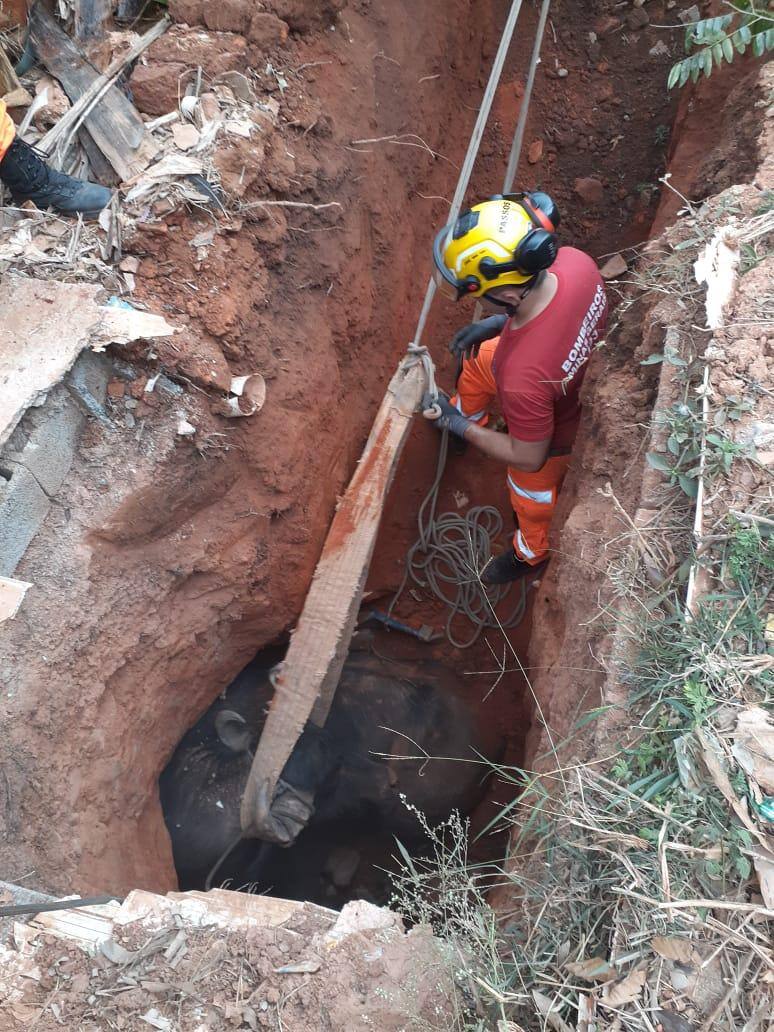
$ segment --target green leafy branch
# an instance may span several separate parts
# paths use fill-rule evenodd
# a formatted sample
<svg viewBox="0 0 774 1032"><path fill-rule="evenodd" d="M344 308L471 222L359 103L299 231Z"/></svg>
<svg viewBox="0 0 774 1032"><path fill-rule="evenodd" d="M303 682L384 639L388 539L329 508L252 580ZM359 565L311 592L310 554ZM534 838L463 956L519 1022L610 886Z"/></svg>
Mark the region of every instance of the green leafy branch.
<svg viewBox="0 0 774 1032"><path fill-rule="evenodd" d="M685 31L685 51L689 56L676 63L670 70L667 84L668 88L681 87L690 79L695 83L702 74L709 77L714 67L720 67L724 61L730 65L737 54L742 55L749 49L756 59L774 48L774 18L756 9L754 0L741 0L740 6L733 6L733 12L688 24Z"/></svg>

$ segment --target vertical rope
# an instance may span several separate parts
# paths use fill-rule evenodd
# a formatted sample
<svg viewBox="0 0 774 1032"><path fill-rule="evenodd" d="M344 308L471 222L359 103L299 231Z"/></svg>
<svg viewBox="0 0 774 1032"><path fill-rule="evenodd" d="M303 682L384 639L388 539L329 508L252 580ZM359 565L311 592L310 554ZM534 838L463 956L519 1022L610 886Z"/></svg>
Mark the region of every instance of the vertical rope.
<svg viewBox="0 0 774 1032"><path fill-rule="evenodd" d="M455 222L460 212L465 193L467 189L491 108L522 5L522 0L513 0L492 67L489 79L470 140L448 216L448 224ZM437 289L434 277L430 277L413 339L414 345L419 345L424 331L431 306Z"/></svg>
<svg viewBox="0 0 774 1032"><path fill-rule="evenodd" d="M535 79L537 66L540 60L540 52L550 7L551 0L543 0L534 42L525 90L520 110L516 129L508 159L503 184L502 193L507 194L512 192L518 168L523 142L531 97ZM482 312L482 305L479 299L474 310L473 321L479 320Z"/></svg>

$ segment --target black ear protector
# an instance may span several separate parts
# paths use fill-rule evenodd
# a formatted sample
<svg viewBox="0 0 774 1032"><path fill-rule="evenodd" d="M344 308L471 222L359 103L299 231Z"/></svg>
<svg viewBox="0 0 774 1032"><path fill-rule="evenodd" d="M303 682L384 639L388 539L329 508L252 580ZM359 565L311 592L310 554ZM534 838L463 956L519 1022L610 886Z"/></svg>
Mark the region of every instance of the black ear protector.
<svg viewBox="0 0 774 1032"><path fill-rule="evenodd" d="M542 192L530 193L526 192L492 196L490 200L507 200L516 202L527 212L533 224L533 229L522 239L514 252L512 259L506 262L498 262L491 258L483 258L478 266L483 277L488 280L495 280L501 274L514 271L526 276L532 277L549 268L556 258L558 250L558 238L556 232L560 219L558 210L550 196Z"/></svg>

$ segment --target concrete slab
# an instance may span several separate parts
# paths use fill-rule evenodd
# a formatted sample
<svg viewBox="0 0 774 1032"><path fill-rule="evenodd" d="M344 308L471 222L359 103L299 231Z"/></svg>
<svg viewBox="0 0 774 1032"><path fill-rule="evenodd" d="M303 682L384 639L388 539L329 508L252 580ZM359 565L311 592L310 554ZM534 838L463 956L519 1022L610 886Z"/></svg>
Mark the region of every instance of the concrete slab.
<svg viewBox="0 0 774 1032"><path fill-rule="evenodd" d="M47 391L60 380L71 367L82 350L88 345L100 322L100 308L97 299L102 292L100 287L87 284L65 284L9 275L4 280L0 301L0 325L4 326L0 346L0 448L5 443L26 410L44 399Z"/></svg>
<svg viewBox="0 0 774 1032"><path fill-rule="evenodd" d="M0 302L0 326L4 327L0 341L0 449L4 444L27 409L42 402L48 392L71 368L82 351L89 346L101 351L112 342L123 343L173 334L176 330L162 316L136 309L124 302L100 305L97 299L105 293L101 287L85 284L38 280L10 274L4 279Z"/></svg>

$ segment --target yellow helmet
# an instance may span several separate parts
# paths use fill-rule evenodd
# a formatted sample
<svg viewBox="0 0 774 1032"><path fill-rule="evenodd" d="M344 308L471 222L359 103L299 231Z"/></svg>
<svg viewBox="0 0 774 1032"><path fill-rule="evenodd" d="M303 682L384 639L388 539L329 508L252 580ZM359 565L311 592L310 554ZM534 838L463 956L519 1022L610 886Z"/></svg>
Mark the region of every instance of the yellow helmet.
<svg viewBox="0 0 774 1032"><path fill-rule="evenodd" d="M530 283L542 271L550 266L556 258L558 241L555 231L559 223L559 214L551 198L546 193L536 192L496 196L463 213L454 224L443 227L435 238L433 253L437 284L446 292L452 291L456 300L463 296L482 297L492 288Z"/></svg>

